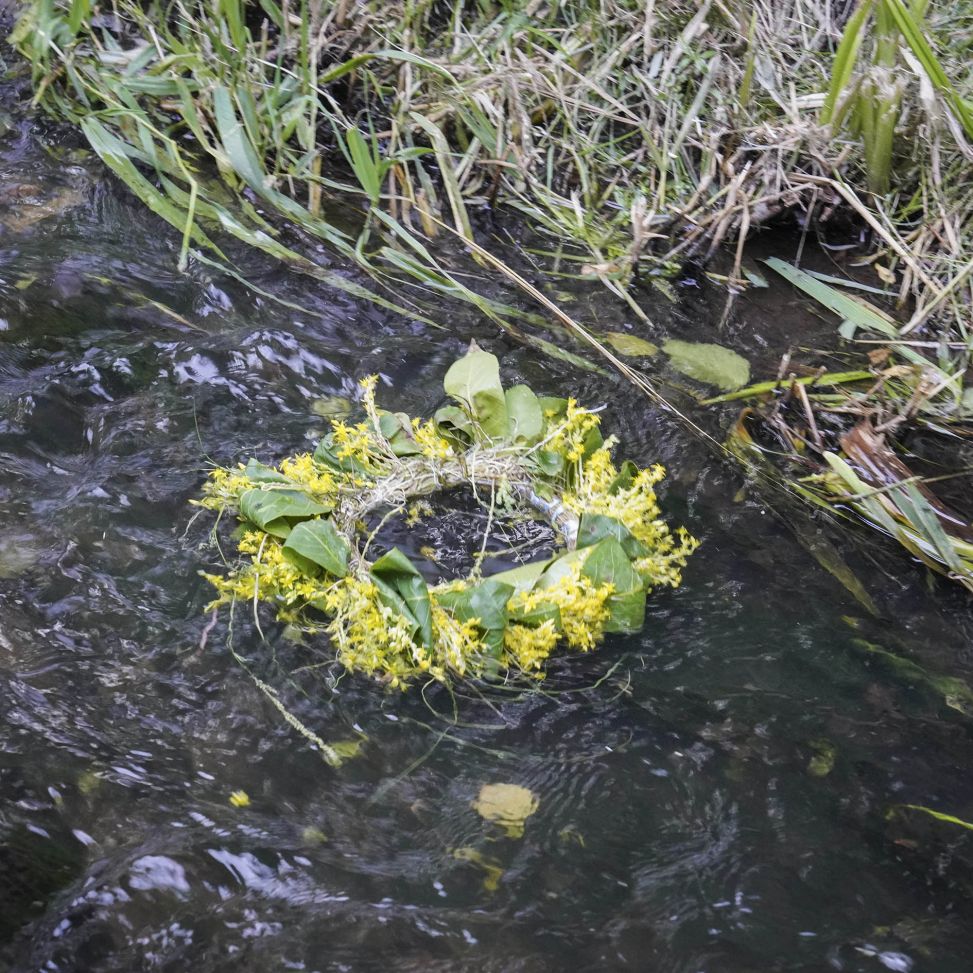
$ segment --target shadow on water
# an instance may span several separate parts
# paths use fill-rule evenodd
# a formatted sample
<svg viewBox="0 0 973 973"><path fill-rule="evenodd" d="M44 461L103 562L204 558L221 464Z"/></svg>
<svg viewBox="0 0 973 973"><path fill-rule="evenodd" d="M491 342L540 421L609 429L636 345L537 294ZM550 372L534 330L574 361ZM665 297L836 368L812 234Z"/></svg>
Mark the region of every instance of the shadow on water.
<svg viewBox="0 0 973 973"><path fill-rule="evenodd" d="M112 186L79 147L13 118L0 142L0 179L28 202L4 208L0 274L0 962L14 971L471 970L655 969L676 972L968 970L973 854L968 831L909 813L886 817L893 804L924 804L968 818L973 812L971 716L943 686L896 661L906 656L929 673L971 679L969 600L880 544L852 551L828 525L806 517L799 532L831 540L866 581L880 613L872 619L768 507L675 420L614 376L591 375L509 343L484 322L450 312L446 332L395 319L240 255L252 280L309 311L288 310L197 264L184 277L174 271L178 239ZM386 694L361 678L332 679L324 646L295 646L269 623L264 644L243 612L235 619L234 645L304 721L329 741L362 740L360 754L336 770L285 725L225 647L225 623L199 648L209 590L196 571L219 561L188 505L211 462L277 458L313 442L365 373L380 373L385 404L423 415L439 405L442 373L472 336L500 357L505 380L607 406L604 421L635 461L666 463L665 510L704 541L680 589L654 594L643 633L610 639L595 655L558 659L540 693ZM770 288L740 299L721 326L723 294L689 279L653 311L661 333L731 344L768 371L788 341L827 341L829 325L808 319L789 292ZM471 809L481 785L500 781L529 787L540 802L521 839L508 838ZM579 291L571 312L605 331L629 326L598 292ZM230 805L233 790L247 791L249 807Z"/></svg>

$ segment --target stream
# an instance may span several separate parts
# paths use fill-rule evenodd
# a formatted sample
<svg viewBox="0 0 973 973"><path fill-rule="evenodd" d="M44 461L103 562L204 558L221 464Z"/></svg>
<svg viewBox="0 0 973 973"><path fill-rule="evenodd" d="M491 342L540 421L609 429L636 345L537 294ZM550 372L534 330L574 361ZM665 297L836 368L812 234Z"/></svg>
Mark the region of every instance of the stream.
<svg viewBox="0 0 973 973"><path fill-rule="evenodd" d="M74 137L23 111L24 83L7 80L0 113L0 968L20 973L131 973L135 971L558 971L968 973L973 942L973 831L902 807L909 804L973 819L973 707L946 677L973 685L973 614L969 597L878 538L834 526L754 490L695 433L614 373L588 371L515 342L469 310L443 309L441 329L403 319L286 272L258 254L230 251L241 274L276 301L198 261L177 272L179 237L116 185ZM384 407L429 416L442 401L442 374L473 338L500 358L503 381L605 407L602 428L619 436L623 456L670 470L660 492L666 516L702 540L679 589L653 592L642 633L610 637L596 653L557 657L539 693L470 686L391 694L362 676L328 679L326 646L297 646L270 623L261 635L244 614L205 633L210 588L197 572L219 567L208 522L190 506L210 468L255 456L268 463L310 446L327 427L326 415L354 407L358 379L374 371ZM836 326L812 315L784 283L748 292L724 315L725 291L687 273L668 297L647 287L652 333L592 283L562 296L570 313L595 329L728 344L750 360L755 378L773 374L789 342L825 348ZM520 838L503 833L472 808L481 787L496 782L529 788L539 804ZM268 702L258 678L323 740L359 744L343 766L332 769ZM872 614L826 566L837 558L859 575L876 607ZM757 245L792 260L798 241L785 233ZM733 408L693 413L715 435Z"/></svg>

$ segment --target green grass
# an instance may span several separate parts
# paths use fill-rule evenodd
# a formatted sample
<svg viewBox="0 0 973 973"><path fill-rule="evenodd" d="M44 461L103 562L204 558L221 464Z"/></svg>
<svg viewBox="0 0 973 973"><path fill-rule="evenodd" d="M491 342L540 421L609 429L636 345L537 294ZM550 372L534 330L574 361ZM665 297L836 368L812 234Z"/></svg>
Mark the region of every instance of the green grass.
<svg viewBox="0 0 973 973"><path fill-rule="evenodd" d="M466 302L509 324L513 318L445 264L430 241L449 229L472 242L479 212L503 207L551 242L534 248L556 254L559 269L599 280L640 317L647 316L631 286L640 274L670 271L686 256L700 257L789 207L840 205L868 212L893 265L902 269L901 288L943 317L961 309L967 291L953 284L969 237L967 187L960 175L973 131L968 36L973 17L959 1L932 6L925 0L863 0L844 24L838 0L644 4L641 0L572 0L566 3L408 0L398 3L297 2L118 0L106 9L82 0L32 0L12 39L32 64L38 100L55 114L81 124L93 148L148 206L183 232L182 263L193 246L219 255L218 240L226 233L300 270L389 304L418 303L430 291ZM329 273L279 237L288 225L357 263L373 281L366 286ZM361 200L358 215L342 212L349 197Z"/></svg>

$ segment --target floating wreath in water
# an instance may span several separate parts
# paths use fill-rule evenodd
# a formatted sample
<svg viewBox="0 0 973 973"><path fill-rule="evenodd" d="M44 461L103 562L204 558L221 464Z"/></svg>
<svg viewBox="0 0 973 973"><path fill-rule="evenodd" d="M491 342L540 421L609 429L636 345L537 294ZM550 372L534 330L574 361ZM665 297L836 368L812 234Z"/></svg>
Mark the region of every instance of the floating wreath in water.
<svg viewBox="0 0 973 973"><path fill-rule="evenodd" d="M447 371L443 387L455 404L440 408L429 421L380 410L375 403L375 376L361 382L366 419L354 426L337 419L314 453L291 456L274 469L252 460L244 467L214 470L205 486L201 506L234 514L243 524L239 542L240 559L227 575L205 575L219 592L211 608L238 600L269 602L280 619L313 634L325 630L339 662L402 687L418 675L438 679L516 671L540 677L543 663L560 642L583 652L594 648L608 632L636 632L643 624L646 594L653 586L679 584L681 568L698 543L681 528L673 534L660 516L654 487L665 474L661 465L640 469L628 460L616 467L612 459L613 438L602 440L598 415L569 399L538 396L524 384L503 390L496 358L474 346ZM370 563L363 519L374 511L405 511L422 498L465 485L491 493L491 512L547 520L563 542L554 556L484 577L478 560L468 577L429 586L411 560L396 547Z"/></svg>

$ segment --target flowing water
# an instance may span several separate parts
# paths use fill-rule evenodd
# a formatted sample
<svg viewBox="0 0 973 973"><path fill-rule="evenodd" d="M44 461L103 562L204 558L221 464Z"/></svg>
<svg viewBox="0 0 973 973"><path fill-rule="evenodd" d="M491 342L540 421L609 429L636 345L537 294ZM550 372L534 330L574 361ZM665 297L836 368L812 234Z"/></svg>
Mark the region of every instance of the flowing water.
<svg viewBox="0 0 973 973"><path fill-rule="evenodd" d="M965 818L973 817L973 719L961 689L936 677L971 678L969 599L880 542L852 550L830 527L754 492L677 420L618 379L527 351L475 317L444 309L444 331L398 319L237 253L248 278L305 310L284 307L201 265L176 273L177 237L116 188L69 139L13 114L0 143L0 179L4 192L0 265L0 967L17 971L535 971L654 970L678 973L970 970L973 864L970 830L895 806L917 803ZM557 660L541 692L387 693L362 677L328 681L324 646L295 647L267 620L263 635L238 616L228 650L225 620L203 637L208 585L196 572L219 564L208 529L188 505L213 462L277 458L310 445L368 372L380 373L383 404L421 415L440 405L442 373L472 336L500 357L504 380L606 406L604 422L635 461L666 463L665 512L703 540L678 590L654 593L643 633L609 639L597 653ZM827 340L833 325L808 318L789 291L769 289L739 300L722 326L722 293L687 277L672 302L656 295L656 333L732 344L770 374L790 337ZM520 838L479 817L472 804L488 783L520 784L539 801ZM291 711L324 740L361 744L345 765L333 769L272 707L253 679L275 686ZM568 306L580 319L607 331L628 325L595 290ZM874 616L825 568L843 555L876 601ZM242 789L249 806L229 802Z"/></svg>

